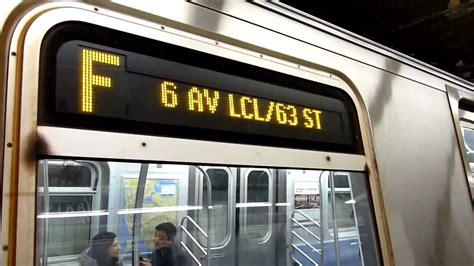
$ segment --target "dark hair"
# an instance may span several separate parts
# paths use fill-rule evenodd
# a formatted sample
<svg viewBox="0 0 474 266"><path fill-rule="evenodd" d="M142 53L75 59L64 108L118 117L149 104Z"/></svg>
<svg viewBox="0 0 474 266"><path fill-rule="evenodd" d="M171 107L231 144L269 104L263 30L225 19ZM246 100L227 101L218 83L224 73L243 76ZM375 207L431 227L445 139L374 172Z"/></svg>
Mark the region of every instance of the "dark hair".
<svg viewBox="0 0 474 266"><path fill-rule="evenodd" d="M169 240L174 240L175 237L177 233L177 229L172 223L168 222L165 222L160 224L155 227L155 230L159 230L165 232Z"/></svg>
<svg viewBox="0 0 474 266"><path fill-rule="evenodd" d="M108 252L109 248L112 246L116 236L113 232L101 232L94 236L90 244L90 248L88 254L91 258L95 259L98 265L102 266L111 265L115 265L118 260L118 258L109 257Z"/></svg>

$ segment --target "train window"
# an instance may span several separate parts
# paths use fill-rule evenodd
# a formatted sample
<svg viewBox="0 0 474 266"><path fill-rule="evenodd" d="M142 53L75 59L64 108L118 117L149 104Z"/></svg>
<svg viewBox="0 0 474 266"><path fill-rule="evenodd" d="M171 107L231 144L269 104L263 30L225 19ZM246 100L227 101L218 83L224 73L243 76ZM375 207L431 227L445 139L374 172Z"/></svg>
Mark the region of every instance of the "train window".
<svg viewBox="0 0 474 266"><path fill-rule="evenodd" d="M467 151L467 156L468 159L470 164L473 163L474 163L474 129L467 127L470 125L466 125L462 126L462 132L464 140L465 147Z"/></svg>
<svg viewBox="0 0 474 266"><path fill-rule="evenodd" d="M271 232L271 204L270 200L271 194L271 173L267 170L263 170L249 169L244 177L245 179L244 200L243 209L245 229L244 227L247 238L256 240L265 241L265 239Z"/></svg>
<svg viewBox="0 0 474 266"><path fill-rule="evenodd" d="M74 187L78 188L89 187L93 187L95 180L95 173L91 167L91 166L77 162L72 161L54 160L49 160L46 167L47 167L48 177L48 186L51 188L65 188L69 189Z"/></svg>
<svg viewBox="0 0 474 266"><path fill-rule="evenodd" d="M100 196L97 192L96 182L98 178L97 168L92 163L77 161L51 160L44 160L39 163L39 171L38 206L40 212L47 213L56 214L55 219L41 221L40 228L43 228L45 233L42 238L44 242L44 253L56 258L57 261L68 261L67 256L78 254L87 247L87 243L91 235L98 229L91 227L92 217L81 217L71 218L60 215L64 213L83 212L91 211L96 208L100 201Z"/></svg>
<svg viewBox="0 0 474 266"><path fill-rule="evenodd" d="M251 202L256 203L261 202L265 203L269 201L269 180L270 178L268 172L262 171L252 171L248 174L247 179L247 193L246 202Z"/></svg>
<svg viewBox="0 0 474 266"><path fill-rule="evenodd" d="M464 142L464 149L462 149L465 153L464 159L465 163L466 170L468 173L467 177L468 183L471 193L471 197L474 202L474 112L472 112L472 108L465 108L472 106L470 105L466 106L462 105L459 110L460 127L462 139L460 141Z"/></svg>
<svg viewBox="0 0 474 266"><path fill-rule="evenodd" d="M349 180L347 176L346 175L336 174L334 176L334 186L337 188L349 188ZM330 183L332 182L330 181L329 181Z"/></svg>
<svg viewBox="0 0 474 266"><path fill-rule="evenodd" d="M355 220L353 206L353 202L354 202L350 187L350 179L348 173L340 173L336 172L328 181L330 188L333 178L334 180L334 199L335 209L337 216L338 229L348 231L355 230ZM329 219L330 229L335 224L332 220L333 216L330 214ZM328 200L332 202L332 197L331 188L328 191Z"/></svg>
<svg viewBox="0 0 474 266"><path fill-rule="evenodd" d="M342 228L346 228L349 230L355 230L355 220L353 208L352 203L352 197L350 193L344 192L339 192L335 191L335 201L337 217L338 229L342 231ZM330 228L332 229L334 224L331 215L329 219ZM330 193L328 196L329 201L333 200Z"/></svg>
<svg viewBox="0 0 474 266"><path fill-rule="evenodd" d="M211 240L213 246L219 246L224 245L229 236L229 208L230 196L229 189L231 180L232 180L230 171L226 168L208 168L205 170L211 182L212 192L212 213ZM207 225L207 209L199 210L199 221L205 228ZM206 183L204 181L202 191L203 195L202 199L206 199L208 191ZM203 244L206 240L201 237L200 240Z"/></svg>
<svg viewBox="0 0 474 266"><path fill-rule="evenodd" d="M48 233L48 237L46 240L48 249L46 253L51 256L68 255L78 254L87 247L87 242L89 239L91 234L90 227L91 221L90 217L81 217L76 219L64 218L60 218L49 221L47 226L51 228ZM49 209L50 212L66 212L74 210L85 211L91 211L93 196L50 196L49 201L50 208ZM44 201L45 197L41 197L40 200Z"/></svg>
<svg viewBox="0 0 474 266"><path fill-rule="evenodd" d="M132 256L133 250L137 250L139 254L150 254L155 246L155 227L160 224L165 222L169 222L177 226L179 219L182 214L176 206L184 206L187 200L187 194L180 193L180 191L186 190L189 168L185 166L160 164L149 164L144 170L142 165L138 164L108 163L111 165L117 165L115 172L120 178L123 189L123 202L118 213L123 215L123 220L127 227L127 230L120 230L120 240L124 248L124 252ZM136 223L140 224L138 227Z"/></svg>
<svg viewBox="0 0 474 266"><path fill-rule="evenodd" d="M334 263L342 265L377 265L378 256L376 248L376 237L374 233L374 226L370 211L370 202L368 198L365 175L358 173L319 171L302 171L292 170L287 172L288 182L293 183L293 192L295 200L294 209L286 215L291 218L292 231L290 233L293 260L301 265L312 265L323 261L323 265Z"/></svg>
<svg viewBox="0 0 474 266"><path fill-rule="evenodd" d="M462 158L466 175L466 179L472 202L474 203L474 94L450 86L446 86L451 111L455 125L456 133L460 150L462 153Z"/></svg>
<svg viewBox="0 0 474 266"><path fill-rule="evenodd" d="M115 233L120 245L120 257L125 265L139 265L139 256L153 260L156 250L162 246L155 236L155 226L170 222L177 230L167 233L175 251L182 260L179 265L190 265L207 260L216 265L314 265L378 265L378 251L365 174L353 172L335 172L320 170L298 170L213 166L200 166L181 164L135 163L130 162L45 159L38 162L37 265L78 265L86 258L96 255L90 240L100 232L108 231ZM70 186L69 180L75 178L84 180L75 182L76 187ZM209 200L207 190L209 186L212 192ZM277 255L277 250L284 250L281 255Z"/></svg>

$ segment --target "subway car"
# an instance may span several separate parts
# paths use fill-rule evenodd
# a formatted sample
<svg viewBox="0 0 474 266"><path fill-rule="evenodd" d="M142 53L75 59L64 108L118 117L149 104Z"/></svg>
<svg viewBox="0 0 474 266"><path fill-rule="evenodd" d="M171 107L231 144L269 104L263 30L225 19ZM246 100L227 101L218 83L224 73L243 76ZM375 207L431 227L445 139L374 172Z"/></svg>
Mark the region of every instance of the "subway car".
<svg viewBox="0 0 474 266"><path fill-rule="evenodd" d="M407 265L474 265L474 221L473 202L474 180L474 99L473 84L278 2L205 0L187 1L108 1L2 2L0 51L1 149L1 265L81 265L81 254L90 254L96 234L113 231L119 247L119 261L125 265L139 265L144 258L157 262L156 226L168 222L177 227L171 251L185 256L185 265L332 265L336 266Z"/></svg>

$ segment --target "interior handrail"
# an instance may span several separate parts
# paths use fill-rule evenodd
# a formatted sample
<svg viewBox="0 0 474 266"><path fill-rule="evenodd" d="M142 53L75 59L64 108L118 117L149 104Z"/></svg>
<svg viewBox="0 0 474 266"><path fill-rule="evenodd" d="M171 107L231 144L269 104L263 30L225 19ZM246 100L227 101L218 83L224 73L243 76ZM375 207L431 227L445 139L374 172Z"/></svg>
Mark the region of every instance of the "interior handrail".
<svg viewBox="0 0 474 266"><path fill-rule="evenodd" d="M200 250L206 255L207 255L207 252L202 245L199 244L199 243L192 235L184 226L181 226L182 231L189 237L191 238L191 239Z"/></svg>
<svg viewBox="0 0 474 266"><path fill-rule="evenodd" d="M298 213L299 214L306 218L307 219L311 222L319 227L321 227L320 223L318 223L318 222L314 220L306 214L303 212L299 210L295 210L293 213L292 218L294 218L294 214Z"/></svg>
<svg viewBox="0 0 474 266"><path fill-rule="evenodd" d="M303 229L319 241L321 241L320 237L319 237L312 232L305 226L299 222L299 221L294 218L290 219L299 226L299 227Z"/></svg>
<svg viewBox="0 0 474 266"><path fill-rule="evenodd" d="M185 250L191 257L196 263L199 266L203 265L200 262L194 255L191 251L186 245L183 241L180 241L181 246L185 249Z"/></svg>
<svg viewBox="0 0 474 266"><path fill-rule="evenodd" d="M207 238L208 236L206 232L195 222L193 218L189 216L185 216L181 221L181 225L182 227L185 220L189 220L203 235L207 240Z"/></svg>
<svg viewBox="0 0 474 266"><path fill-rule="evenodd" d="M316 266L320 265L316 262L303 251L294 244L292 242L291 246L295 249L293 250L297 250L299 252L307 259ZM300 265L301 265L301 262L297 261Z"/></svg>
<svg viewBox="0 0 474 266"><path fill-rule="evenodd" d="M319 241L321 245L321 249L317 249L304 238L297 233L293 230L291 231L292 237L291 245L293 248L293 250L298 252L301 254L313 264L316 265L320 265L316 262L301 249L293 243L294 236L300 240L308 247L314 252L315 252L322 258L323 254L323 250L322 246L323 242L322 239L312 232L304 225L295 218L295 215L298 214L302 216L313 225L317 226L321 231L321 224L316 221L303 212L298 210L294 210L291 217L291 221L299 227L307 232L310 236L314 237L318 241ZM301 263L293 256L294 260L301 265Z"/></svg>
<svg viewBox="0 0 474 266"><path fill-rule="evenodd" d="M290 232L299 239L309 247L313 249L311 250L314 251L321 255L321 250L320 250L316 248L308 242L301 236L295 232L294 231Z"/></svg>
<svg viewBox="0 0 474 266"><path fill-rule="evenodd" d="M208 234L195 222L193 218L189 216L185 216L181 221L180 227L183 233L192 240L192 241L207 258L208 255L207 248L203 247L199 242L187 229L184 224L187 221L191 222L198 231L203 235L206 240L208 239ZM199 266L203 265L202 264L199 260L192 252L186 244L182 241L180 241L181 246L185 249L185 250Z"/></svg>
<svg viewBox="0 0 474 266"><path fill-rule="evenodd" d="M299 266L303 266L303 265L299 260L294 257L293 258L292 257L293 261L297 263L298 265Z"/></svg>

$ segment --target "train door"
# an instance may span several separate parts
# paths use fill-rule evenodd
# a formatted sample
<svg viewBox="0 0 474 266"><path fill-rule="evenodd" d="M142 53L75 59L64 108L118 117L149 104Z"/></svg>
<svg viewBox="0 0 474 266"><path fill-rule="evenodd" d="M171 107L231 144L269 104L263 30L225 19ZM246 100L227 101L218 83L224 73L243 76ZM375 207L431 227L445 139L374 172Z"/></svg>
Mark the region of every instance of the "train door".
<svg viewBox="0 0 474 266"><path fill-rule="evenodd" d="M276 241L274 211L275 195L274 191L276 182L276 171L264 168L240 168L238 181L240 190L239 197L236 206L238 217L239 226L238 233L239 259L238 265L276 265Z"/></svg>
<svg viewBox="0 0 474 266"><path fill-rule="evenodd" d="M190 185L190 194L189 201L190 205L208 206L208 182L210 183L211 191L210 198L211 212L208 213L209 208L203 208L197 211L194 217L189 217L188 220L194 219L196 222L194 233L202 250L195 247L193 251L193 255L197 253L204 254L203 250L207 251L209 246L211 246L211 252L207 255L210 264L217 265L233 265L235 258L235 236L234 232L235 228L235 202L236 168L212 166L201 166L194 168L197 170L190 173L189 181ZM193 244L197 245L197 243L191 243L188 237L188 242L185 242L186 245ZM196 227L201 228L206 234L199 232ZM208 221L211 220L211 225L208 231ZM209 243L207 243L208 238L203 237L207 234L210 239ZM191 225L189 220L183 226ZM203 261L205 256L201 256Z"/></svg>

